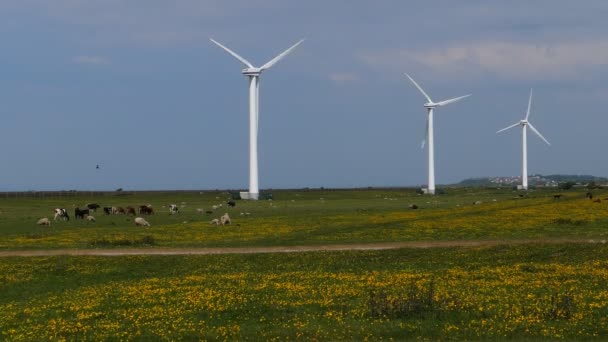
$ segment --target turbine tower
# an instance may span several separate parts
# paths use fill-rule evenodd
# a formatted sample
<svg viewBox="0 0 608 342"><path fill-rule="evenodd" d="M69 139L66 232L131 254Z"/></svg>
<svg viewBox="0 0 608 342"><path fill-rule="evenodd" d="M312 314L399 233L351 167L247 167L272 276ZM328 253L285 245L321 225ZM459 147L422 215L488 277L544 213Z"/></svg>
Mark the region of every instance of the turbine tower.
<svg viewBox="0 0 608 342"><path fill-rule="evenodd" d="M428 139L428 184L427 193L433 195L435 194L435 180L434 157L434 148L433 113L435 108L439 107L458 101L471 95L471 94L438 102L434 102L426 92L406 73L406 75L414 85L423 95L429 101L423 105L427 110L427 116L425 138L422 142L422 148L424 148L426 142Z"/></svg>
<svg viewBox="0 0 608 342"><path fill-rule="evenodd" d="M502 129L496 132L497 134L519 125L522 126L522 182L521 189L528 190L527 158L527 129L528 127L537 135L548 145L550 146L550 143L542 135L528 120L530 114L532 98L532 88L530 92L528 105L525 117L524 119L512 125Z"/></svg>
<svg viewBox="0 0 608 342"><path fill-rule="evenodd" d="M259 88L260 76L262 72L268 69L282 59L303 42L303 39L298 42L265 64L260 67L255 67L248 61L220 43L210 38L211 42L217 45L234 57L247 67L241 72L249 78L249 102L250 142L249 146L250 158L249 189L248 193L241 192L241 198L246 199L257 200L259 196L258 173L258 151L257 144L259 113Z"/></svg>

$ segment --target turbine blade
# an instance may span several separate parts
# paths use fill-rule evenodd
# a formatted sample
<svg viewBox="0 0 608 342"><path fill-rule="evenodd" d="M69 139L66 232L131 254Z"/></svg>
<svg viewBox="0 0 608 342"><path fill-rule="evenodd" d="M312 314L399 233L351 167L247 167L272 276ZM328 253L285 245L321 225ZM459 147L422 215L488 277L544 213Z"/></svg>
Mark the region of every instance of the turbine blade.
<svg viewBox="0 0 608 342"><path fill-rule="evenodd" d="M265 64L261 67L260 68L261 70L265 70L271 67L286 56L305 40L303 39L302 39L292 46L271 60Z"/></svg>
<svg viewBox="0 0 608 342"><path fill-rule="evenodd" d="M447 100L436 103L438 106L442 106L446 105L450 103L456 102L467 97L471 96L471 94L470 94L463 96Z"/></svg>
<svg viewBox="0 0 608 342"><path fill-rule="evenodd" d="M210 37L210 41L219 46L219 47L223 49L241 62L250 68L254 68L254 66L248 61L228 48L211 38Z"/></svg>
<svg viewBox="0 0 608 342"><path fill-rule="evenodd" d="M532 87L530 91L530 92L528 105L526 115L525 120L528 120L528 118L530 114L532 98Z"/></svg>
<svg viewBox="0 0 608 342"><path fill-rule="evenodd" d="M516 123L500 130L496 132L497 134L520 125L519 121L518 123Z"/></svg>
<svg viewBox="0 0 608 342"><path fill-rule="evenodd" d="M428 140L428 135L429 123L428 116L427 116L425 132L424 135L424 139L422 140L421 149L424 149L426 142L427 138Z"/></svg>
<svg viewBox="0 0 608 342"><path fill-rule="evenodd" d="M536 129L534 127L531 123L528 122L528 125L531 130L536 134L546 143L550 146L551 145L548 141L548 140L544 138L540 132Z"/></svg>
<svg viewBox="0 0 608 342"><path fill-rule="evenodd" d="M428 101L428 102L432 103L433 102L429 95L419 86L413 78L408 75L410 74L405 73L405 74L416 87L424 96Z"/></svg>

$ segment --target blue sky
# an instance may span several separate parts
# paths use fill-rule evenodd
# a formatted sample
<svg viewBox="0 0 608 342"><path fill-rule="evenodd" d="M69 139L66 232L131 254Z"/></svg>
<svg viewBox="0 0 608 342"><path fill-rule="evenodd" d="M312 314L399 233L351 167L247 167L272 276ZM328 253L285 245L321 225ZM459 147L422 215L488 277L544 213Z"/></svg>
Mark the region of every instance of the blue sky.
<svg viewBox="0 0 608 342"><path fill-rule="evenodd" d="M212 36L255 64L262 64L303 37L304 44L262 76L259 147L261 188L310 187L408 186L426 184L427 153L420 148L425 122L424 99L402 74L408 71L435 100L473 93L472 97L436 111L435 122L437 184L452 183L468 177L519 175L521 166L521 134L517 129L497 136L495 131L523 118L530 87L536 92L530 120L553 145L549 148L533 135L529 139L529 172L608 175L608 163L603 157L608 116L608 27L605 23L608 7L604 1L393 1L287 1L269 0L229 1L7 0L0 3L0 89L2 94L0 140L4 155L0 169L0 190L119 189L200 189L247 188L248 176L248 90L241 64L208 41Z"/></svg>

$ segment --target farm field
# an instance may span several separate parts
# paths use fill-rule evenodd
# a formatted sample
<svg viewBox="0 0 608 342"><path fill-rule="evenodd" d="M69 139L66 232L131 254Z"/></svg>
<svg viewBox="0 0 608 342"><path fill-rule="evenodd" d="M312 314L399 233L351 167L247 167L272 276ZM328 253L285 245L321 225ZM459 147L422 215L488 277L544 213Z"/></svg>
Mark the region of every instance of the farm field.
<svg viewBox="0 0 608 342"><path fill-rule="evenodd" d="M206 255L71 256L0 257L0 340L15 341L50 340L135 340L264 340L495 339L606 339L608 335L608 233L608 192L593 191L600 204L585 198L586 190L564 191L560 200L554 199L555 190L530 191L523 197L511 190L455 188L435 197L417 195L413 189L384 189L327 191L273 191L274 201L237 201L236 208L227 208L228 192L169 192L92 196L0 198L0 251L41 251L65 249L160 250L172 248L318 246L402 242L472 241L489 243L478 247L408 248L379 251L348 251ZM153 227L135 227L130 216L94 213L97 223L78 220L52 222L51 228L35 226L39 217L52 217L53 207L65 207L73 217L73 207L93 202L108 206L152 204L157 213L146 217ZM228 212L234 223L226 226L209 225L209 220ZM210 209L220 203L224 206L210 215L197 213L196 208ZM167 206L172 203L180 205L180 214L170 215ZM522 240L531 240L525 246L515 243ZM420 209L409 209L415 203Z"/></svg>
<svg viewBox="0 0 608 342"><path fill-rule="evenodd" d="M488 248L449 248L241 255L186 256L48 257L5 257L0 264L0 339L10 341L53 340L133 340L137 341L174 340L302 340L457 339L548 339L606 339L608 332L608 246L601 244L575 244L547 245L540 244L529 246L499 246Z"/></svg>
<svg viewBox="0 0 608 342"><path fill-rule="evenodd" d="M608 235L608 201L594 203L585 198L585 190L565 192L560 200L553 200L554 189L530 192L524 199L512 190L480 189L448 189L447 194L433 197L417 195L413 189L397 190L289 191L274 191L274 201L238 201L235 208L227 208L228 192L185 193L140 193L133 195L78 196L47 198L0 198L0 249L110 248L119 247L227 247L308 245L439 240L476 240L566 238L581 239L605 239ZM134 226L132 217L123 215L105 216L100 208L95 214L96 223L73 219L73 207L93 202L105 206L136 206L149 203L155 208L156 214L146 217L153 227L147 228ZM52 222L51 228L36 226L35 222L41 217L48 217L52 220L52 210L57 207L67 208L73 220ZM212 218L217 218L224 213L230 213L233 225L221 227L208 224ZM197 208L208 210L219 203L224 205L211 215L196 213ZM182 206L178 215L169 215L167 207L171 202ZM602 198L608 194L596 191L596 198ZM419 206L417 210L408 209L411 204Z"/></svg>

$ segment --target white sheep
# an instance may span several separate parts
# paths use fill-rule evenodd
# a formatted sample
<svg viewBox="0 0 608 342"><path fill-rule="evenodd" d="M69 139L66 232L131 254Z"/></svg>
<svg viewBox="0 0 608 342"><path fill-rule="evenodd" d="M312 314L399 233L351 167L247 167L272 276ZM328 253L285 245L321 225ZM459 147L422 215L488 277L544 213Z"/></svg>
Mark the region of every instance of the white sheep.
<svg viewBox="0 0 608 342"><path fill-rule="evenodd" d="M37 221L37 225L42 225L51 226L51 222L48 218L44 217L46 218L42 218Z"/></svg>
<svg viewBox="0 0 608 342"><path fill-rule="evenodd" d="M86 218L86 220L92 222L96 222L96 221L95 217L91 215L87 215Z"/></svg>
<svg viewBox="0 0 608 342"><path fill-rule="evenodd" d="M219 219L216 218L216 219L211 220L210 223L211 224L219 225L220 223Z"/></svg>
<svg viewBox="0 0 608 342"><path fill-rule="evenodd" d="M150 227L150 225L144 218L140 217L136 217L134 220L135 225L138 226L145 226Z"/></svg>
<svg viewBox="0 0 608 342"><path fill-rule="evenodd" d="M231 224L231 220L229 215L227 214L229 213L225 213L225 214L221 216L220 221L222 225Z"/></svg>
<svg viewBox="0 0 608 342"><path fill-rule="evenodd" d="M196 211L197 213L201 214L205 212L206 211L202 208L197 208Z"/></svg>

